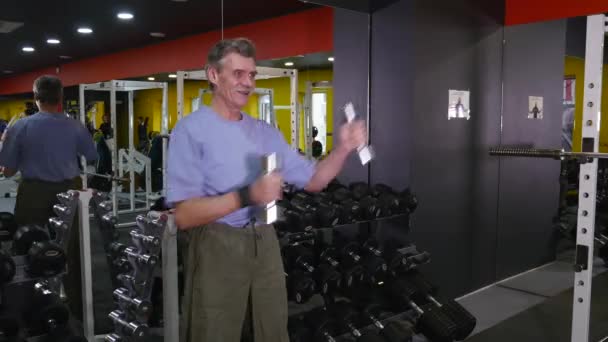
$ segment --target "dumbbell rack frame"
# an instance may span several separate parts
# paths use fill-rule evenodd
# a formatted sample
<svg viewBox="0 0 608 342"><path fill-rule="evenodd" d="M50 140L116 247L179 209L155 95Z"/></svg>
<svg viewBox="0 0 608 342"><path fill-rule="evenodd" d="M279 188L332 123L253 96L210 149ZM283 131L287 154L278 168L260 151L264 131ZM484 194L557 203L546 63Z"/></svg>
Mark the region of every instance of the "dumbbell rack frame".
<svg viewBox="0 0 608 342"><path fill-rule="evenodd" d="M179 305L177 255L177 241L176 236L177 230L173 215L169 214L167 228L163 233L161 244L162 262L163 300L163 333L165 342L179 341ZM88 341L104 342L106 335L95 335L94 324L94 307L92 291L92 271L89 205L93 195L93 189L88 189L80 192L78 209L79 213L80 244L81 254L81 268L83 303L83 325L85 337Z"/></svg>

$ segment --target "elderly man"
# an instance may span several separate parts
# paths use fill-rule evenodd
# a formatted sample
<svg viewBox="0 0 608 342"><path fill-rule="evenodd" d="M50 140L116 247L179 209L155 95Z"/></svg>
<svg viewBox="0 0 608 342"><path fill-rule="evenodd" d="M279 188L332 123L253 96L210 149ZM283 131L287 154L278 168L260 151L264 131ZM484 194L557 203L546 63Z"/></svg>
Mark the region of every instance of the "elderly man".
<svg viewBox="0 0 608 342"><path fill-rule="evenodd" d="M283 181L312 192L321 191L340 171L350 153L367 140L363 123L358 121L340 126L338 144L331 155L317 164L300 155L287 144L280 132L263 121L254 119L242 111L255 88L256 64L254 44L246 38L221 40L209 51L206 72L213 94L211 106L201 108L178 122L172 132L168 158L168 182L167 203L175 208L175 217L178 227L189 232L190 238L183 315L185 329L182 334L186 341L210 341L239 342L244 321L249 316L256 342L268 341L279 342L288 341L287 328L287 293L279 246L273 226L255 222L256 212L260 207L281 197ZM262 176L262 156L275 152L279 161L279 171Z"/></svg>

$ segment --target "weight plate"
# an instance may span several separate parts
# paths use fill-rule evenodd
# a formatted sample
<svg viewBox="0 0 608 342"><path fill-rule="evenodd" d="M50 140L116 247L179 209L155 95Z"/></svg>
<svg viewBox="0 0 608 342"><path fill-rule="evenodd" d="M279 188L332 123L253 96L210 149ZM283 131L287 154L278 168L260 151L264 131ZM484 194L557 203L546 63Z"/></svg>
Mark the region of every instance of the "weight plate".
<svg viewBox="0 0 608 342"><path fill-rule="evenodd" d="M65 270L66 263L67 259L65 253L61 247L52 242L46 241L42 242L35 242L30 249L28 255L28 264L27 271L31 276L38 277L50 277L58 275Z"/></svg>
<svg viewBox="0 0 608 342"><path fill-rule="evenodd" d="M14 251L16 255L26 255L34 242L48 241L50 238L47 232L41 227L37 225L24 225L26 226L19 227L15 233L13 245Z"/></svg>

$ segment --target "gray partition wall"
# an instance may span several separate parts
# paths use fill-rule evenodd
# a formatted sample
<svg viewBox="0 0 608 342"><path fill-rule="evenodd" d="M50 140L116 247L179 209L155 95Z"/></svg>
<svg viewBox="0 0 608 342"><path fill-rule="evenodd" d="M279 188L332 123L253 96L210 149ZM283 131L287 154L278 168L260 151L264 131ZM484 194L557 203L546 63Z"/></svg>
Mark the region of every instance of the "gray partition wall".
<svg viewBox="0 0 608 342"><path fill-rule="evenodd" d="M448 2L437 0L400 0L371 14L369 22L371 33L370 45L366 45L364 28L369 14L335 9L334 126L341 124L340 106L353 99L362 103L367 74L366 61L370 67L370 138L378 154L366 174L353 157L339 178L343 181L368 180L372 183L382 182L398 188L410 186L418 196L420 205L413 217L411 240L432 254L432 262L423 271L441 285L444 295L455 297L549 261L554 255L551 220L557 209L559 162L524 159L507 159L488 156L488 148L502 144L532 143L540 147L559 147L563 69L565 50L565 21L507 27L503 27L504 1L474 1ZM467 120L448 120L448 93L450 89L470 91L471 118ZM544 120L527 120L528 96L544 96Z"/></svg>
<svg viewBox="0 0 608 342"><path fill-rule="evenodd" d="M560 20L505 28L504 75L504 102L502 144L527 144L542 148L561 148L561 125L563 110L563 91L566 21ZM555 235L552 229L552 217L556 215L559 196L560 161L517 158L502 158L500 168L500 194L498 223L497 278L500 279L550 261L555 255L554 239ZM542 120L531 120L527 118L529 96L544 97L544 111Z"/></svg>

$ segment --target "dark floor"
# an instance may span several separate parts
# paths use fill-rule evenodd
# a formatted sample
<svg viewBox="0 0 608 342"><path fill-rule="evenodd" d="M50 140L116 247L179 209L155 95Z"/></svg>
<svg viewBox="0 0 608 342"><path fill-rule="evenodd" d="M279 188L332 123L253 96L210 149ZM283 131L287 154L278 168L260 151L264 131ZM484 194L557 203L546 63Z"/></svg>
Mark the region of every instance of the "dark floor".
<svg viewBox="0 0 608 342"><path fill-rule="evenodd" d="M514 341L523 342L527 341L542 342L571 342L573 290L569 289L534 306L494 326L471 337L466 341L477 342L499 342ZM589 341L598 341L608 335L608 273L604 273L595 277L592 285L592 302Z"/></svg>

